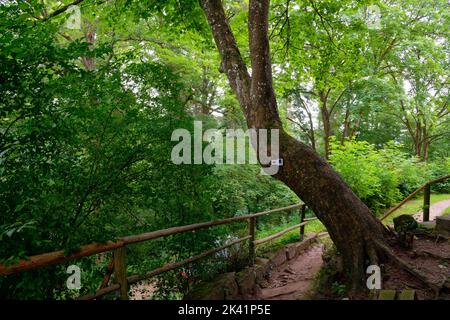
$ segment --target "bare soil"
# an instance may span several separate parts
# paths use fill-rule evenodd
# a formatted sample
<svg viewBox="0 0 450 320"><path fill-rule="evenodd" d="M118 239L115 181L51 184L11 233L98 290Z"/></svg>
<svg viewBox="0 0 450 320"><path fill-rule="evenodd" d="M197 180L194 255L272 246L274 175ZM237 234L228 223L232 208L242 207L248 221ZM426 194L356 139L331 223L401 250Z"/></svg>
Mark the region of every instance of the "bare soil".
<svg viewBox="0 0 450 320"><path fill-rule="evenodd" d="M415 239L411 250L407 250L400 248L395 248L394 250L398 256L405 261L417 271L425 277L427 281L434 284L438 287L442 287L444 283L450 281L450 241L442 239L439 240L433 237L422 236ZM432 289L427 286L421 281L406 271L401 269L390 262L386 267L385 272L385 276L383 287L387 289L415 289L419 299L450 299L450 292L444 289L439 292Z"/></svg>
<svg viewBox="0 0 450 320"><path fill-rule="evenodd" d="M434 290L410 273L392 262L382 265L383 282L382 283L383 289L392 289L396 290L415 289L418 300L431 300L435 299L450 300L450 290L443 285L450 282L450 240L438 239L432 236L422 235L415 238L412 249L408 250L400 247L394 248L395 253L410 266L425 277L427 281L435 284L440 290ZM312 292L315 277L323 265L322 255L324 248L322 244L313 246L295 259L287 262L272 271L266 283L261 284L262 288L251 299L280 300L319 299L342 299L343 295L335 296L329 293L325 295ZM369 299L368 291L357 295L352 299Z"/></svg>
<svg viewBox="0 0 450 320"><path fill-rule="evenodd" d="M269 278L266 283L260 284L263 288L252 297L252 299L277 300L294 300L308 298L313 282L315 276L322 266L323 244L318 244L311 247L291 261L289 260L272 271Z"/></svg>

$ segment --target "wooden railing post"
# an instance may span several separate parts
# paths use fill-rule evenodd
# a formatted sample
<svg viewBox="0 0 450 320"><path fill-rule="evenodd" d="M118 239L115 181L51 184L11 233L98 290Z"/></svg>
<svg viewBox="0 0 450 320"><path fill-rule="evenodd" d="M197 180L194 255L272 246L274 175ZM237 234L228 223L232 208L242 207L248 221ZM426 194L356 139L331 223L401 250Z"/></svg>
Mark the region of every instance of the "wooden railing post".
<svg viewBox="0 0 450 320"><path fill-rule="evenodd" d="M424 191L424 195L423 212L423 221L429 221L430 207L431 188L431 184L427 184Z"/></svg>
<svg viewBox="0 0 450 320"><path fill-rule="evenodd" d="M249 264L252 265L254 264L255 260L255 243L254 245L255 237L256 221L256 217L251 217L249 220L249 237L250 235L249 242Z"/></svg>
<svg viewBox="0 0 450 320"><path fill-rule="evenodd" d="M300 218L300 223L303 223L305 219L306 210L306 206L304 203L299 210ZM305 225L302 225L300 228L300 240L302 241L304 238L305 229Z"/></svg>
<svg viewBox="0 0 450 320"><path fill-rule="evenodd" d="M115 283L120 284L120 300L128 300L128 285L126 271L126 247L120 247L114 251L114 273Z"/></svg>

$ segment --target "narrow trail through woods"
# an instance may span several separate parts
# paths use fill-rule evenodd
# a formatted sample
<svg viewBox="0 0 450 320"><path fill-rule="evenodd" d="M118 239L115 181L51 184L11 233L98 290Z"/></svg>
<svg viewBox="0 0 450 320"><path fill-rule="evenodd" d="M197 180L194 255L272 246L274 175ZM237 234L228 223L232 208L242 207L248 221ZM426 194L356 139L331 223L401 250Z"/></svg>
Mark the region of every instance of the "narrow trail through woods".
<svg viewBox="0 0 450 320"><path fill-rule="evenodd" d="M312 285L315 276L322 266L322 256L324 249L323 244L315 244L292 260L288 260L283 264L271 271L269 279L261 285L263 287L259 292L255 294L254 299L275 300L295 300L307 297Z"/></svg>
<svg viewBox="0 0 450 320"><path fill-rule="evenodd" d="M429 217L430 221L437 219L435 218L443 214L446 208L450 207L450 198L446 200L440 201L435 203L430 206L430 215ZM423 215L422 211L415 213L413 216L417 221L422 222L423 220Z"/></svg>
<svg viewBox="0 0 450 320"><path fill-rule="evenodd" d="M286 262L272 270L268 279L264 282L260 284L261 288L251 297L246 297L252 300L289 300L308 299L311 292L315 276L320 270L323 264L322 255L324 251L324 245L320 243L316 243L292 260L286 260ZM133 299L139 300L144 299L149 299L156 288L152 285L145 284L134 288L133 293ZM450 199L434 203L430 207L430 221L443 214L446 208L450 207ZM422 211L413 215L417 221L422 221Z"/></svg>
<svg viewBox="0 0 450 320"><path fill-rule="evenodd" d="M262 289L254 295L253 299L278 300L294 300L307 298L312 288L314 278L319 271L323 263L322 256L324 249L323 244L316 244L298 256L293 260L288 260L283 264L271 271L270 277L266 282L262 284ZM443 214L446 208L450 207L450 198L430 205L430 221L435 220L439 216ZM422 221L422 211L413 215L417 221Z"/></svg>

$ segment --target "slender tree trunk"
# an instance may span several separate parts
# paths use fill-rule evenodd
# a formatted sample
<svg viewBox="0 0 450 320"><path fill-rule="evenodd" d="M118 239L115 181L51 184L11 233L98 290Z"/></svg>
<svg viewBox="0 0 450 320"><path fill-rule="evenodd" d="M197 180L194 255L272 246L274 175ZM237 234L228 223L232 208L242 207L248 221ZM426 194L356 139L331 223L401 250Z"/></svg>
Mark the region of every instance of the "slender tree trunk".
<svg viewBox="0 0 450 320"><path fill-rule="evenodd" d="M357 120L356 120L354 124L351 132L349 136L349 139L353 139L355 136L358 129L360 120L362 116L362 112L359 112L359 116Z"/></svg>
<svg viewBox="0 0 450 320"><path fill-rule="evenodd" d="M86 19L84 23L85 25L85 29L84 34L86 42L90 45L88 47L92 49L95 43L96 39L96 26L87 20ZM91 71L95 69L96 65L96 61L95 57L93 57L81 56L81 61L84 66L86 70Z"/></svg>
<svg viewBox="0 0 450 320"><path fill-rule="evenodd" d="M273 89L268 36L268 22L269 0L250 0L249 19L250 52L252 72L251 79L241 57L234 37L229 26L220 0L200 0L222 60L222 68L226 72L231 86L235 92L246 117L248 128L280 129L280 155L284 163L275 177L288 186L311 208L326 227L332 239L342 256L345 268L354 288L361 287L364 283L366 261L376 264L386 248L388 231L384 227L327 162L310 147L296 140L284 131L279 118L275 94Z"/></svg>
<svg viewBox="0 0 450 320"><path fill-rule="evenodd" d="M212 104L214 99L215 93L215 89L214 85L208 76L208 70L206 66L202 66L202 85L200 89L201 96L200 99L200 113L204 115L210 115L212 112Z"/></svg>
<svg viewBox="0 0 450 320"><path fill-rule="evenodd" d="M429 144L427 140L426 139L423 143L423 161L428 161L428 150Z"/></svg>
<svg viewBox="0 0 450 320"><path fill-rule="evenodd" d="M342 137L341 142L342 146L344 143L346 138L348 138L350 133L350 124L349 122L350 110L351 109L347 108L346 109L344 120L344 125Z"/></svg>
<svg viewBox="0 0 450 320"><path fill-rule="evenodd" d="M300 96L299 98L298 96L298 100L300 104L300 105L307 115L308 117L308 124L309 128L308 129L304 128L303 127L301 123L299 121L298 125L306 134L314 151L316 151L316 141L315 132L312 113L307 105Z"/></svg>
<svg viewBox="0 0 450 320"><path fill-rule="evenodd" d="M323 136L325 152L325 159L329 160L330 148L330 138L332 134L330 119L330 116L327 104L327 100L328 96L325 92L321 91L319 95L321 104L320 108L321 112L322 121L323 129Z"/></svg>
<svg viewBox="0 0 450 320"><path fill-rule="evenodd" d="M428 152L429 142L428 131L426 125L423 125L422 128L422 147L421 145L422 153L422 160L426 162L428 159Z"/></svg>
<svg viewBox="0 0 450 320"><path fill-rule="evenodd" d="M422 146L421 139L422 139L421 136L422 131L420 122L416 122L415 136L414 138L415 148L415 152L416 156L420 159L422 158L422 151L421 144Z"/></svg>
<svg viewBox="0 0 450 320"><path fill-rule="evenodd" d="M316 151L316 142L314 126L313 122L312 115L309 111L308 113L309 124L310 130L310 135L311 146L314 151Z"/></svg>
<svg viewBox="0 0 450 320"><path fill-rule="evenodd" d="M351 138L350 127L350 122L351 108L350 108L352 97L351 99L351 94L348 94L345 111L344 122L343 134L342 135L341 144L342 146L347 138ZM348 89L351 93L352 89L352 83L353 82L349 81L349 87Z"/></svg>

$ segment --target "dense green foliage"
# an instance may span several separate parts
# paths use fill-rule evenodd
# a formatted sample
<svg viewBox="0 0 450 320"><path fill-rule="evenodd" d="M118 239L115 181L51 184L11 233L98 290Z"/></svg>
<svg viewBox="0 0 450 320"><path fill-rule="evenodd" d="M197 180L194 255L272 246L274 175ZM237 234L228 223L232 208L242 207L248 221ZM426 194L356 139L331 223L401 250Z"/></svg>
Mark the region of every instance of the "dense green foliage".
<svg viewBox="0 0 450 320"><path fill-rule="evenodd" d="M176 166L169 160L173 143L169 137L175 128L191 128L193 119L184 100L188 79L179 78L175 64L140 60L140 53L132 49L114 56L113 48L106 44L92 50L85 41L75 41L62 46L56 38L58 25L47 23L35 23L25 17L18 6L1 7L2 13L0 62L1 116L0 241L0 260L9 264L31 255L63 249L69 252L82 244L113 239L120 236L258 211L295 203L298 199L278 182L266 176L258 176L259 167ZM83 286L81 292L70 292L65 289L66 265L25 273L0 279L0 295L4 297L39 298L63 298L94 291L105 273L109 258L102 259L86 258L77 263L82 269ZM129 272L144 272L170 261L189 257L205 250L218 241L223 242L229 232L225 227L176 236L129 248ZM193 277L226 267L223 261L207 264L197 264ZM94 58L99 67L89 72L79 61L80 56ZM165 276L162 280L172 290L180 280L178 271ZM241 225L230 230L236 232L246 226ZM172 295L164 291L166 286L161 285L163 296Z"/></svg>
<svg viewBox="0 0 450 320"><path fill-rule="evenodd" d="M391 206L428 181L444 175L450 171L450 165L449 158L427 163L422 162L401 150L401 146L390 143L381 148L377 148L365 141L345 141L343 145L333 139L330 161L334 168L349 184L356 193L370 208L376 212ZM433 185L433 190L444 193L449 193L448 181Z"/></svg>

